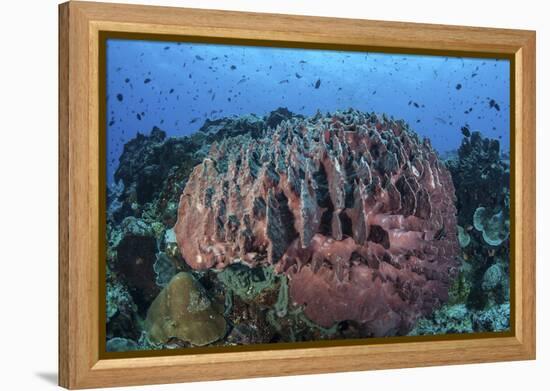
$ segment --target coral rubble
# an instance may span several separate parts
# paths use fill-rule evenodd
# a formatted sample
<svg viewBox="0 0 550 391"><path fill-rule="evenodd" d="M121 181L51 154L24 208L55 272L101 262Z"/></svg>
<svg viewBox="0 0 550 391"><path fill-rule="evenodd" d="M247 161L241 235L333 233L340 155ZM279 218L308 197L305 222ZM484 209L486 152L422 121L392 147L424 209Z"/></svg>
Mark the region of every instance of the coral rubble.
<svg viewBox="0 0 550 391"><path fill-rule="evenodd" d="M427 140L421 141L403 122L352 110L327 116L318 115L309 119L293 118L263 132L263 138L244 137L228 139L213 145L207 157L191 173L181 197L175 231L178 245L187 264L198 271L211 268L222 269L237 262L251 266L274 265L277 272L288 276L291 300L303 308L307 317L324 328L341 321L356 321L364 335L378 336L406 334L418 318L428 314L446 300L448 287L457 270L456 257L459 251L455 214L453 182L447 169L438 159Z"/></svg>

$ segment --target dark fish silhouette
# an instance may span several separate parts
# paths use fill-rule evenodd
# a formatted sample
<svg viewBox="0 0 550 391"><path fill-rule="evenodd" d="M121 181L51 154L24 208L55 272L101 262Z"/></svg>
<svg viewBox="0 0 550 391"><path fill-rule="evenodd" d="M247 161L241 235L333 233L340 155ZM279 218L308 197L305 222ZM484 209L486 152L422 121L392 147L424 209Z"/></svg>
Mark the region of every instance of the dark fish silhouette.
<svg viewBox="0 0 550 391"><path fill-rule="evenodd" d="M299 78L303 78L302 77L300 74L296 73L295 74L296 78L301 79Z"/></svg>
<svg viewBox="0 0 550 391"><path fill-rule="evenodd" d="M318 89L320 87L321 83L321 79L318 79L315 84L314 87L316 89Z"/></svg>
<svg viewBox="0 0 550 391"><path fill-rule="evenodd" d="M464 136L466 137L470 137L471 134L469 128L465 126L463 126L462 128L461 126L461 131Z"/></svg>
<svg viewBox="0 0 550 391"><path fill-rule="evenodd" d="M204 58L198 55L196 55L195 58L200 61L203 61L204 59Z"/></svg>
<svg viewBox="0 0 550 391"><path fill-rule="evenodd" d="M128 78L126 78L125 81L127 83L129 83L130 79Z"/></svg>
<svg viewBox="0 0 550 391"><path fill-rule="evenodd" d="M140 114L138 112L136 115L137 119L141 121L142 118Z"/></svg>
<svg viewBox="0 0 550 391"><path fill-rule="evenodd" d="M235 65L231 65L230 68L231 70L235 70L236 68L236 66Z"/></svg>
<svg viewBox="0 0 550 391"><path fill-rule="evenodd" d="M123 96L120 92L118 95L117 93L117 97L118 101L123 101Z"/></svg>
<svg viewBox="0 0 550 391"><path fill-rule="evenodd" d="M191 124L197 122L200 118L201 117L196 117L192 119L189 123Z"/></svg>
<svg viewBox="0 0 550 391"><path fill-rule="evenodd" d="M148 84L151 80L150 78L146 78L144 81L144 84Z"/></svg>
<svg viewBox="0 0 550 391"><path fill-rule="evenodd" d="M282 84L289 83L289 81L290 80L287 79L279 81L279 84Z"/></svg>

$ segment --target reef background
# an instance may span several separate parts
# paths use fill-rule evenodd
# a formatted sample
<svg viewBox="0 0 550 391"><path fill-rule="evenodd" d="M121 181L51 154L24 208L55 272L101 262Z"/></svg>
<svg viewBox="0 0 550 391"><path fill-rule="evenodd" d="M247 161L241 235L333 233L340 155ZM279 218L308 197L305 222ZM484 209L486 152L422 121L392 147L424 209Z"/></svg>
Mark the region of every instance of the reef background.
<svg viewBox="0 0 550 391"><path fill-rule="evenodd" d="M509 192L507 62L498 61L396 56L356 53L324 53L282 49L267 58L267 49L114 41L108 45L108 117L107 309L107 351L306 341L328 339L361 338L372 336L352 321L344 321L327 328L313 322L289 298L288 278L265 265L249 268L238 263L222 270L191 270L179 252L174 231L179 199L193 169L206 158L214 144L256 139L286 121L314 114L318 111L346 107L389 113L405 120L422 137L428 137L451 174L457 197L457 229L460 246L460 268L450 288L448 302L417 322L408 335L460 333L507 330L509 326ZM131 67L125 66L131 53L137 58ZM287 106L273 111L273 102L280 102ZM183 336L166 340L171 333ZM165 319L173 322L167 331ZM353 83L359 77L365 85Z"/></svg>

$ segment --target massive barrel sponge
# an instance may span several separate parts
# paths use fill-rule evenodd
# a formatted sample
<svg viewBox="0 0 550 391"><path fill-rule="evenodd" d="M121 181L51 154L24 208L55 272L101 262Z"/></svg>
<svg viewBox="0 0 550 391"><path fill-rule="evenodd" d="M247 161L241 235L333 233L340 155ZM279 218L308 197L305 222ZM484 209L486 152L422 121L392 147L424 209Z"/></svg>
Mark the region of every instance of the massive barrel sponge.
<svg viewBox="0 0 550 391"><path fill-rule="evenodd" d="M181 196L175 230L179 247L187 263L194 269L223 268L237 261L252 266L272 264L277 272L288 275L292 302L302 306L307 317L322 326L328 327L339 321L355 321L365 335L378 336L407 334L419 317L425 316L447 299L448 287L456 272L458 247L454 189L450 175L431 147L428 140L420 141L403 121L394 121L382 116L350 110L325 116L319 114L308 119L294 118L284 121L274 129L266 128L264 136L256 140L244 137L232 138L213 146L208 157L194 169Z"/></svg>

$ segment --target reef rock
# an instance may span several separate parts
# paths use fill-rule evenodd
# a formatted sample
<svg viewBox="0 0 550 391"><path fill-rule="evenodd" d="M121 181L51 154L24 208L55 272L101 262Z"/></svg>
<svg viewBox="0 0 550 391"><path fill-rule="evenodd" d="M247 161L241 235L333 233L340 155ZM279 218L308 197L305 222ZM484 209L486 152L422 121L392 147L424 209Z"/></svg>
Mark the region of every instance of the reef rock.
<svg viewBox="0 0 550 391"><path fill-rule="evenodd" d="M191 274L183 272L177 274L161 292L153 302L147 313L145 325L150 341L157 344L163 344L174 338L188 342L196 346L202 346L213 342L223 337L226 331L226 322L216 306L206 295L201 287Z"/></svg>
<svg viewBox="0 0 550 391"><path fill-rule="evenodd" d="M120 231L116 237L112 239L113 246L116 250L116 263L115 268L128 287L129 291L137 306L140 312L144 313L148 306L159 292L160 288L155 283L155 276L154 265L156 260L157 244L154 232L151 226L140 219L133 217L127 217L122 222Z"/></svg>
<svg viewBox="0 0 550 391"><path fill-rule="evenodd" d="M404 122L351 110L324 116L320 114L308 119L296 118L282 121L276 128L266 128L262 138L232 138L213 145L208 156L193 170L181 195L175 232L184 259L194 269L223 268L238 262L251 266L274 265L276 272L285 274L289 281L290 298L295 305L303 306L307 317L323 327L329 327L339 321L353 321L360 325L364 335L381 336L407 333L419 317L425 316L447 299L448 288L457 271L458 246L454 187L448 170L440 161L427 140L420 141Z"/></svg>

